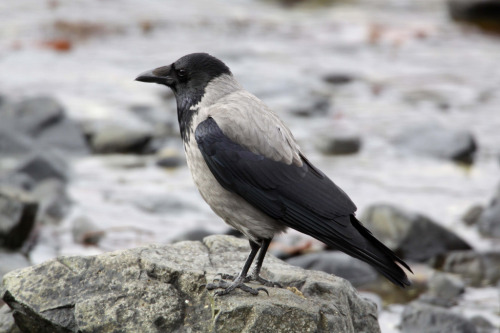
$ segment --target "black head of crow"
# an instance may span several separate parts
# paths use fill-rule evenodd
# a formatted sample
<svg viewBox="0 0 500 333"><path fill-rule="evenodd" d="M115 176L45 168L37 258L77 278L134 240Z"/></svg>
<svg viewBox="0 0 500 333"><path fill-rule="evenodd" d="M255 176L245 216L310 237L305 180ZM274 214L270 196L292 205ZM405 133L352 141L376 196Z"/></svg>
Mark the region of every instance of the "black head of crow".
<svg viewBox="0 0 500 333"><path fill-rule="evenodd" d="M399 264L411 271L408 265L377 239L355 217L356 206L342 190L304 156L289 129L263 102L240 86L224 63L216 58L205 53L195 53L184 56L170 65L142 73L136 80L162 84L171 88L176 97L179 123L189 168L201 195L218 216L249 238L251 251L240 274L230 283L223 280L216 284L207 285L208 289L222 288L215 294L220 295L228 294L236 288L255 294L264 288L251 288L243 283L250 281L256 281L267 286L279 285L261 278L260 271L267 249L274 235L290 228L300 231L371 265L392 282L403 287L411 284ZM248 274L249 268L257 255L257 262L252 272Z"/></svg>

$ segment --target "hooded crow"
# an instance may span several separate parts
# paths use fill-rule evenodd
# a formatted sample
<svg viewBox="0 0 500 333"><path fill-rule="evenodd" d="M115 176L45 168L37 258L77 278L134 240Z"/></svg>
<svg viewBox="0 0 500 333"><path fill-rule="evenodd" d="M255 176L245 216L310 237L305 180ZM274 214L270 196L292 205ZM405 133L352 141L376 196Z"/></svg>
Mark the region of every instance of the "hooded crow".
<svg viewBox="0 0 500 333"><path fill-rule="evenodd" d="M137 77L137 81L158 83L171 88L176 98L178 118L188 165L195 183L204 199L216 214L228 224L249 238L251 250L242 270L232 282L221 281L207 285L207 289L222 288L215 295L225 295L237 288L256 295L262 288L250 288L245 282L256 281L268 286L280 285L264 279L259 275L267 249L273 237L289 228L300 231L371 265L392 282L402 287L410 285L408 278L398 263L410 271L409 266L378 240L355 218L356 207L347 194L304 156L290 131L275 113L256 97L242 88L222 61L206 53L194 53L182 57L172 64L142 73ZM257 255L257 262L252 273L248 274L249 268Z"/></svg>

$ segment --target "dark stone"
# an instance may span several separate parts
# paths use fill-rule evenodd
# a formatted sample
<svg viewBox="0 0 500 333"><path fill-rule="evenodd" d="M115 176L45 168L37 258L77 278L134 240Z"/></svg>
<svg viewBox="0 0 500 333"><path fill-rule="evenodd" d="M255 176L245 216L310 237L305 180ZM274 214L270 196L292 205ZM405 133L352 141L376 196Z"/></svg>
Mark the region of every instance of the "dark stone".
<svg viewBox="0 0 500 333"><path fill-rule="evenodd" d="M15 129L8 127L4 124L0 124L0 156L18 156L27 154L31 151L34 144L33 140Z"/></svg>
<svg viewBox="0 0 500 333"><path fill-rule="evenodd" d="M442 261L442 264L435 267L447 272L460 275L468 285L478 287L488 285L494 285L500 281L500 270L497 268L500 267L500 252L483 252L483 253L472 251L454 251L446 255Z"/></svg>
<svg viewBox="0 0 500 333"><path fill-rule="evenodd" d="M394 144L401 150L423 155L446 159L467 164L472 164L477 147L474 137L470 132L448 129L436 125L437 124L422 124L404 129L401 133L394 138Z"/></svg>
<svg viewBox="0 0 500 333"><path fill-rule="evenodd" d="M144 152L153 136L152 129L148 128L136 127L120 123L104 123L96 126L88 132L90 138L90 142L93 152L99 154L122 153L129 153L140 154Z"/></svg>
<svg viewBox="0 0 500 333"><path fill-rule="evenodd" d="M50 179L57 179L64 182L68 180L68 167L66 163L58 154L45 152L45 154L39 153L28 158L16 169L16 172L27 175L36 183Z"/></svg>
<svg viewBox="0 0 500 333"><path fill-rule="evenodd" d="M29 236L34 225L38 208L38 204L30 199L19 195L0 192L0 247L14 250L20 248Z"/></svg>
<svg viewBox="0 0 500 333"><path fill-rule="evenodd" d="M39 202L39 219L42 224L54 224L58 223L66 216L70 209L72 203L66 190L66 186L64 182L57 179L52 178L44 180L37 184L35 188L31 192L31 194L35 200Z"/></svg>
<svg viewBox="0 0 500 333"><path fill-rule="evenodd" d="M441 226L427 217L417 213L411 213L397 207L390 205L379 204L368 207L362 216L361 220L368 229L381 241L404 259L412 260L420 262L428 260L435 256L455 250L466 250L471 249L470 245L454 233Z"/></svg>
<svg viewBox="0 0 500 333"><path fill-rule="evenodd" d="M356 79L355 77L349 74L341 73L329 73L331 74L327 74L323 77L323 81L324 81L330 84L337 85L342 85L350 83Z"/></svg>
<svg viewBox="0 0 500 333"><path fill-rule="evenodd" d="M35 139L37 141L45 147L55 148L71 155L87 155L90 151L86 139L80 126L72 120L65 117L65 118L53 125L45 128Z"/></svg>
<svg viewBox="0 0 500 333"><path fill-rule="evenodd" d="M499 33L500 31L500 1L496 0L448 0L448 9L451 16L455 21L462 22L474 25L484 30Z"/></svg>
<svg viewBox="0 0 500 333"><path fill-rule="evenodd" d="M300 117L325 116L328 112L330 108L330 102L328 98L324 97L319 97L310 104L305 105L301 106L297 106L290 110L290 113Z"/></svg>
<svg viewBox="0 0 500 333"><path fill-rule="evenodd" d="M214 233L204 229L193 229L183 233L172 239L171 243L174 243L182 241L202 241L204 238L209 236L213 234Z"/></svg>
<svg viewBox="0 0 500 333"><path fill-rule="evenodd" d="M471 322L475 325L477 332L478 333L498 333L498 328L495 327L490 321L485 318L481 316L478 315L471 318L470 317L470 322Z"/></svg>
<svg viewBox="0 0 500 333"><path fill-rule="evenodd" d="M85 245L97 245L106 233L89 219L85 217L78 217L73 220L72 227L71 232L72 230L73 240L77 243Z"/></svg>
<svg viewBox="0 0 500 333"><path fill-rule="evenodd" d="M0 176L0 191L5 190L7 191L12 190L16 191L17 190L22 190L29 191L33 189L36 184L32 178L26 174L13 172L6 172L4 175Z"/></svg>
<svg viewBox="0 0 500 333"><path fill-rule="evenodd" d="M13 311L6 305L1 305L0 303L0 332L5 333L20 333L22 332L17 326L14 321L14 319L12 313Z"/></svg>
<svg viewBox="0 0 500 333"><path fill-rule="evenodd" d="M176 168L184 164L184 160L176 156L172 156L168 157L165 157L158 160L156 162L157 165L164 168Z"/></svg>
<svg viewBox="0 0 500 333"><path fill-rule="evenodd" d="M475 205L471 207L470 207L462 217L462 221L467 225L476 225L481 215L484 210L484 207L480 205Z"/></svg>
<svg viewBox="0 0 500 333"><path fill-rule="evenodd" d="M165 148L158 151L156 164L161 167L168 168L176 168L182 165L186 165L186 161L183 153L182 156L178 151L178 150L171 148Z"/></svg>
<svg viewBox="0 0 500 333"><path fill-rule="evenodd" d="M435 306L419 302L413 302L406 306L402 316L401 329L401 333L445 333L477 333L475 326L468 320L464 317L450 310Z"/></svg>
<svg viewBox="0 0 500 333"><path fill-rule="evenodd" d="M15 105L13 111L15 118L16 127L21 131L28 134L33 137L37 137L47 128L52 126L60 121L64 118L64 109L55 99L45 96L38 97L32 97L24 99Z"/></svg>
<svg viewBox="0 0 500 333"><path fill-rule="evenodd" d="M307 254L290 258L286 262L292 265L304 268L304 269L317 270L336 275L350 281L355 287L364 285L377 280L378 272L369 265L361 261L351 257L341 252L335 251L327 251L321 252Z"/></svg>
<svg viewBox="0 0 500 333"><path fill-rule="evenodd" d="M483 210L478 220L478 229L481 234L486 237L493 237L500 238L500 187L497 192L491 201L488 207Z"/></svg>
<svg viewBox="0 0 500 333"><path fill-rule="evenodd" d="M464 293L465 289L465 284L459 277L449 274L436 272L429 281L428 291L418 299L423 302L438 306L449 307L456 305L458 297Z"/></svg>
<svg viewBox="0 0 500 333"><path fill-rule="evenodd" d="M332 133L327 134L319 135L315 141L315 147L322 153L326 155L341 155L354 154L360 151L361 145L361 139L356 136L343 136Z"/></svg>

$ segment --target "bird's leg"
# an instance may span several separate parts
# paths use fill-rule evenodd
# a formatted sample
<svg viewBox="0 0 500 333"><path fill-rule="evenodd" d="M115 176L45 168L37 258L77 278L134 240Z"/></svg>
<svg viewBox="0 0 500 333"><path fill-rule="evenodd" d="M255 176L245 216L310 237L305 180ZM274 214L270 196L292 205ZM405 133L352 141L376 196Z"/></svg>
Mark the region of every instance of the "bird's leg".
<svg viewBox="0 0 500 333"><path fill-rule="evenodd" d="M234 290L234 289L239 288L244 291L252 294L257 295L259 291L263 291L268 292L263 288L258 288L254 289L244 284L249 269L260 247L257 243L250 241L251 251L244 265L242 270L232 283L227 282L222 280L217 283L213 283L207 284L206 288L209 290L220 288L225 290L215 292L215 296L220 296L228 294ZM226 275L222 275L223 278Z"/></svg>
<svg viewBox="0 0 500 333"><path fill-rule="evenodd" d="M260 277L260 271L267 251L272 239L265 239L261 241L260 251L257 257L257 262L250 276L247 277L247 281L255 281L269 287L277 287L282 288L282 286L278 283L264 279L264 278Z"/></svg>

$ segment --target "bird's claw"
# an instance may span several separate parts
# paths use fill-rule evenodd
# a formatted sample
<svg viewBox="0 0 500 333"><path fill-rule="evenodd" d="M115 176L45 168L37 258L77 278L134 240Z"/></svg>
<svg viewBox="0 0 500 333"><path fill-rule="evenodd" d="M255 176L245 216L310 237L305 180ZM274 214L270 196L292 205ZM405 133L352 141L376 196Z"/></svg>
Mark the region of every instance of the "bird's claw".
<svg viewBox="0 0 500 333"><path fill-rule="evenodd" d="M267 280L259 276L256 277L252 276L250 277L248 277L246 278L250 280L248 281L255 281L267 287L272 287L283 288L283 286L279 283L272 281Z"/></svg>
<svg viewBox="0 0 500 333"><path fill-rule="evenodd" d="M206 289L209 290L219 289L219 288L224 290L215 291L214 296L221 296L226 295L233 291L234 289L238 288L253 295L258 295L260 291L264 291L269 297L269 292L264 288L261 287L257 288L252 288L244 284L243 281L236 281L231 284L223 280L218 280L218 283L211 283L206 285Z"/></svg>

